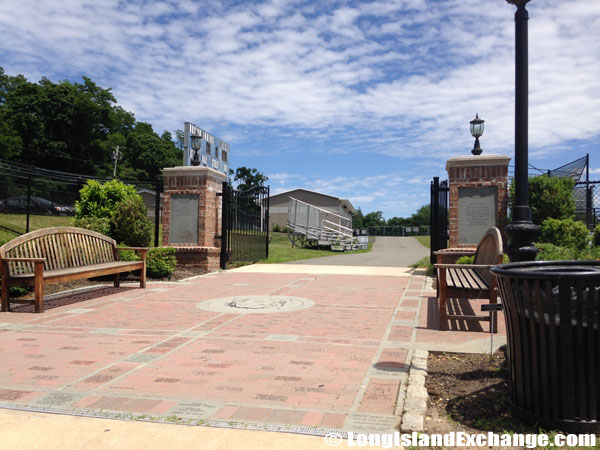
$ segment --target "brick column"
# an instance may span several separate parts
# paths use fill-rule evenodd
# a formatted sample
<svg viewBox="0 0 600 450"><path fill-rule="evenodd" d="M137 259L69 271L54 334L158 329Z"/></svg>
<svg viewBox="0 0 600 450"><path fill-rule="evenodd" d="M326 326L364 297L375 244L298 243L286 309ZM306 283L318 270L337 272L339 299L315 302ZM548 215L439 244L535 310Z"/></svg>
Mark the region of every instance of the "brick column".
<svg viewBox="0 0 600 450"><path fill-rule="evenodd" d="M222 182L227 180L227 176L223 173L207 167L197 166L182 166L163 169L164 183L164 193L162 219L162 245L176 248L177 265L202 268L208 271L218 270L221 240L214 237L221 234L221 197L216 195L222 191ZM194 202L197 195L197 236L194 236L186 242L171 242L173 228L176 220L186 221L190 229L195 228L195 216L176 217L172 212L172 199L173 195L185 195L187 200Z"/></svg>
<svg viewBox="0 0 600 450"><path fill-rule="evenodd" d="M471 231L469 242L465 242L465 233L461 234L459 228L459 193L462 188L489 188L496 193L493 187L497 188L497 199L495 207L495 223L487 223L486 227L496 226L502 231L507 222L508 186L508 165L511 157L499 155L477 155L452 158L447 161L446 169L449 177L449 231L450 239L449 248L464 247L476 247L485 229L477 239ZM466 223L463 217L463 231L472 224ZM481 227L486 218L481 218L482 222L474 225ZM478 192L476 189L472 189L470 193ZM489 194L491 190L484 190ZM463 209L463 215L467 213ZM473 214L472 210L467 214Z"/></svg>

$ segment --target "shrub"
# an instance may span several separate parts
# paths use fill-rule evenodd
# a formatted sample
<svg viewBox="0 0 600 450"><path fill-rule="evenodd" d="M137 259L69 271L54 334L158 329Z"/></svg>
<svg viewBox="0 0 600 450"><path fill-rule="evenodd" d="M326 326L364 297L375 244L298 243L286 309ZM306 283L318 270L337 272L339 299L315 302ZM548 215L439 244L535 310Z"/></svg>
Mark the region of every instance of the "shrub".
<svg viewBox="0 0 600 450"><path fill-rule="evenodd" d="M119 249L119 259L122 261L135 261L139 260L139 257L134 250L127 250ZM119 244L118 247L125 247L125 245L123 244Z"/></svg>
<svg viewBox="0 0 600 450"><path fill-rule="evenodd" d="M176 267L175 248L169 247L161 247L159 248L154 248L150 249L147 255L147 275L152 278L168 278L175 271Z"/></svg>
<svg viewBox="0 0 600 450"><path fill-rule="evenodd" d="M274 232L281 232L281 228L278 224L274 224L272 230Z"/></svg>
<svg viewBox="0 0 600 450"><path fill-rule="evenodd" d="M117 180L112 180L103 184L95 180L88 180L86 184L80 191L80 200L76 201L75 206L75 218L92 217L101 217L111 219L114 214L116 204L130 197L138 196L134 186L128 185Z"/></svg>
<svg viewBox="0 0 600 450"><path fill-rule="evenodd" d="M593 235L593 245L596 247L600 246L600 225L598 225L594 228Z"/></svg>
<svg viewBox="0 0 600 450"><path fill-rule="evenodd" d="M571 248L581 250L587 247L588 243L588 230L586 226L583 222L577 222L570 219L565 219L561 220L549 218L544 221L541 226L540 242L554 244L554 246Z"/></svg>
<svg viewBox="0 0 600 450"><path fill-rule="evenodd" d="M110 235L110 221L108 218L96 217L86 217L78 218L74 217L72 221L75 227L83 228L98 232L105 235Z"/></svg>
<svg viewBox="0 0 600 450"><path fill-rule="evenodd" d="M150 244L152 237L152 223L147 214L147 209L143 201L142 197L136 194L136 196L129 197L116 204L116 208L113 218L113 238L118 242L123 242L130 246L146 247Z"/></svg>
<svg viewBox="0 0 600 450"><path fill-rule="evenodd" d="M529 200L532 216L532 221L536 224L540 224L549 218L560 219L573 219L575 211L575 203L573 197L573 190L575 185L575 181L569 177L564 178L550 177L546 175L542 175L533 178L529 178ZM515 197L514 179L510 186L510 193L511 205L514 205Z"/></svg>
<svg viewBox="0 0 600 450"><path fill-rule="evenodd" d="M462 256L457 259L456 263L459 264L463 264L467 265L469 264L473 264L474 260L474 255L472 256L465 255L467 256Z"/></svg>

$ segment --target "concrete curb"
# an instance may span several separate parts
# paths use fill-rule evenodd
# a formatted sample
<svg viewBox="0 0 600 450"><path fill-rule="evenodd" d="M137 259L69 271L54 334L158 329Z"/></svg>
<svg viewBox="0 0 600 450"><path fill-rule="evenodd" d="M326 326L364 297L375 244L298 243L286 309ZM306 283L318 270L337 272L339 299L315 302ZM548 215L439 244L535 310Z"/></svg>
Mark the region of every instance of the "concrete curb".
<svg viewBox="0 0 600 450"><path fill-rule="evenodd" d="M424 419L427 409L427 404L428 394L425 385L425 379L427 372L427 367L428 351L424 350L415 350L412 357L403 409L401 428L402 432L423 432L424 428Z"/></svg>

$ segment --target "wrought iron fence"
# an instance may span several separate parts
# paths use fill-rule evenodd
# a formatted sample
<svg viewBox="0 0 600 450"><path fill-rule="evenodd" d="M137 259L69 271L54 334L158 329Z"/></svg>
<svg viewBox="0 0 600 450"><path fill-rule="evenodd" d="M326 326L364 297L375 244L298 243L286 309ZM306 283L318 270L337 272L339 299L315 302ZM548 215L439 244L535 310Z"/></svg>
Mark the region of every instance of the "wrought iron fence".
<svg viewBox="0 0 600 450"><path fill-rule="evenodd" d="M220 265L222 269L226 269L227 263L234 261L256 261L268 258L269 232L269 197L270 187L258 186L245 191L235 190L225 181L222 187L223 191L222 214L222 232L221 237L222 243Z"/></svg>
<svg viewBox="0 0 600 450"><path fill-rule="evenodd" d="M94 179L102 182L107 180L83 175L44 170L36 167L21 165L10 162L0 161L0 240L7 240L36 229L54 226L69 226L72 222L71 218L75 215L75 203L79 198L79 192L89 179ZM154 237L155 246L159 245L159 230L161 206L160 197L162 186L159 180L153 183L141 181L123 181L127 184L134 185L137 191L141 195L148 210L148 216L155 224Z"/></svg>
<svg viewBox="0 0 600 450"><path fill-rule="evenodd" d="M434 177L430 187L431 197L431 211L430 240L430 263L435 264L435 256L433 252L447 248L449 236L448 223L448 219L449 199L448 201L449 190L448 181L439 182L439 177Z"/></svg>

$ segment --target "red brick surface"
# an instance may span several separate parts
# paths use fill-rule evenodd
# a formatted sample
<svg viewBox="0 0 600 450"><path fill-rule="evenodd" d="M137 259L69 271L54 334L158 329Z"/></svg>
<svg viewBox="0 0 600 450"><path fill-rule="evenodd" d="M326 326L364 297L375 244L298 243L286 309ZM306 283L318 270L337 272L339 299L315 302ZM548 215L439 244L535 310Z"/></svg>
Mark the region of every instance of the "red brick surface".
<svg viewBox="0 0 600 450"><path fill-rule="evenodd" d="M401 378L394 376L406 372L409 353L418 342L470 342L489 337L484 328L477 332L439 332L435 314L437 307L422 277L390 277L253 273L223 272L185 282L165 284L149 283L148 289L114 288L66 296L70 301L46 299L44 314L32 314L27 306L10 313L0 313L0 405L41 407L58 411L111 411L176 417L180 410L199 408L205 413L191 416L201 420L253 422L343 428L354 413L394 415ZM236 295L282 294L311 299L315 306L302 310L265 314L242 314L211 312L198 308L198 302ZM416 298L405 298L408 286ZM405 322L414 316L414 324Z"/></svg>

